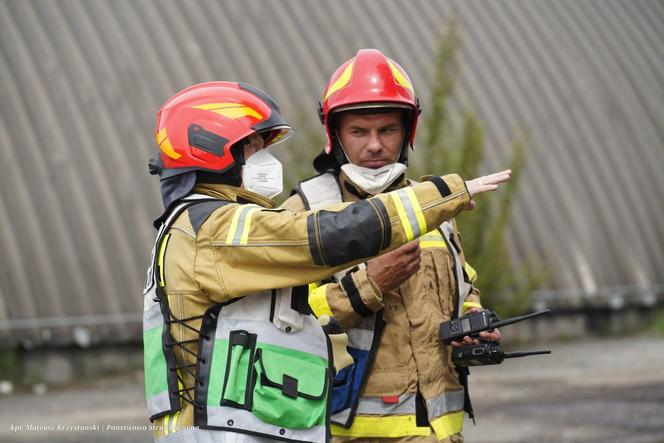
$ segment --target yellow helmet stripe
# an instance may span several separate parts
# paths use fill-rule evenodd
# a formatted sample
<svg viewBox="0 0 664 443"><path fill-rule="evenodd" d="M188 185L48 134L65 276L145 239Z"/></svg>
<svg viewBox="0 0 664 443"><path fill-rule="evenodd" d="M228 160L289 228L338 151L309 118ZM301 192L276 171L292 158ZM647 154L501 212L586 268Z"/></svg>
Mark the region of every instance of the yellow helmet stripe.
<svg viewBox="0 0 664 443"><path fill-rule="evenodd" d="M396 81L402 86L408 89L413 92L415 92L409 80L392 62L388 61L389 66Z"/></svg>
<svg viewBox="0 0 664 443"><path fill-rule="evenodd" d="M238 103L210 103L199 105L192 107L195 109L207 110L231 119L238 119L246 116L250 116L260 120L264 118L258 111L248 106Z"/></svg>
<svg viewBox="0 0 664 443"><path fill-rule="evenodd" d="M336 91L342 88L348 84L351 78L352 70L353 70L354 62L351 62L345 69L338 79L331 85L326 94L323 100L327 100L330 95Z"/></svg>
<svg viewBox="0 0 664 443"><path fill-rule="evenodd" d="M181 156L181 154L177 153L174 149L169 139L165 128L156 134L155 140L160 149L163 153L169 157L178 160Z"/></svg>

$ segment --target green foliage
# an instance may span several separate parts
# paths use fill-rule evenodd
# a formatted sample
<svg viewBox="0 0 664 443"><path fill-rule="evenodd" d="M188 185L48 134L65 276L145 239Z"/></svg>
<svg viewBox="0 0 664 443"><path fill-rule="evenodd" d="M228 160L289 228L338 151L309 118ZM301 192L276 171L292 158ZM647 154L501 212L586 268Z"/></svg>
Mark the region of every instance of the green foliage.
<svg viewBox="0 0 664 443"><path fill-rule="evenodd" d="M0 350L0 379L5 379L15 381L19 378L20 373L19 364L19 360L17 354L17 350L13 348L8 348Z"/></svg>
<svg viewBox="0 0 664 443"><path fill-rule="evenodd" d="M478 272L478 286L481 290L484 305L498 310L502 315L509 315L524 310L529 302L529 293L548 279L548 273L540 266L529 260L521 269L515 269L511 263L507 246L507 236L510 220L511 209L515 199L525 164L527 140L526 134L520 134L512 144L510 166L513 172L511 182L496 193L477 197L478 206L472 213L464 213L457 218L458 227L463 236L464 250L467 260ZM418 145L417 153L421 158L415 172L426 174L448 172L455 172L468 179L481 175L480 168L483 159L485 135L482 123L470 105L466 105L460 119L454 120L450 108L450 102L454 92L455 79L459 70L457 56L460 45L458 25L452 20L441 35L438 45L431 100L426 103L427 111L423 129L427 133L425 146ZM422 161L431 169L423 170Z"/></svg>
<svg viewBox="0 0 664 443"><path fill-rule="evenodd" d="M664 311L660 308L651 313L650 321L648 331L655 334L660 336L664 336Z"/></svg>

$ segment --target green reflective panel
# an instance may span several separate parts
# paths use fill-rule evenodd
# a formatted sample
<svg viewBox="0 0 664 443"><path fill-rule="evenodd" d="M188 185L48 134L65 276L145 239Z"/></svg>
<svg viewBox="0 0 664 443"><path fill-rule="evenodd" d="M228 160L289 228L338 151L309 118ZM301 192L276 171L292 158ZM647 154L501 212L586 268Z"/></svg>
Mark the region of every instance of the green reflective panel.
<svg viewBox="0 0 664 443"><path fill-rule="evenodd" d="M226 363L228 344L228 340L215 340L213 347L213 351L210 372L207 396L207 404L209 405L218 406L220 403L224 379L225 379Z"/></svg>
<svg viewBox="0 0 664 443"><path fill-rule="evenodd" d="M162 337L163 325L160 325L144 332L143 336L144 352L144 364L146 397L148 398L154 395L164 392L168 390L167 377L167 367L162 345Z"/></svg>

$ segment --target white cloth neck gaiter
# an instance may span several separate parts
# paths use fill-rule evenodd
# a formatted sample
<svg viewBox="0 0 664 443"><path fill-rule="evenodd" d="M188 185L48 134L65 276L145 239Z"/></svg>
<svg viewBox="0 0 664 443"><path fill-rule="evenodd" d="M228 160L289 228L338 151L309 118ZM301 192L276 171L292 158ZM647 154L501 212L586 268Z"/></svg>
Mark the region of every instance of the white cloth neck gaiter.
<svg viewBox="0 0 664 443"><path fill-rule="evenodd" d="M407 170L407 166L401 163L394 163L386 165L376 169L367 168L355 165L351 163L347 163L341 166L341 169L353 183L369 194L374 195L382 192Z"/></svg>

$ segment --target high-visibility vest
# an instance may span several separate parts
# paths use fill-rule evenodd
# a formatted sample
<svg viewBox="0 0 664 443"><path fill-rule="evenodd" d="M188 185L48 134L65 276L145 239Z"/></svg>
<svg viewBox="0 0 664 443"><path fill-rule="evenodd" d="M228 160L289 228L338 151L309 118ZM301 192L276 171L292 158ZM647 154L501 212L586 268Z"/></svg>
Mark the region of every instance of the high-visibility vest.
<svg viewBox="0 0 664 443"><path fill-rule="evenodd" d="M194 424L200 429L195 437L189 432L175 432L164 438L167 442L224 441L224 432L233 433L232 441L239 441L237 433L246 435L245 441L251 441L251 436L290 442L328 442L329 415L327 406L332 372L327 339L316 319L295 309L296 288L285 288L237 298L223 304L215 304L206 311L202 319L197 357ZM187 198L171 212L161 225L153 248L144 291L144 347L146 396L151 420L182 409L172 345L173 339L169 326L171 314L163 289L165 281L161 265L167 246L166 235L171 225L182 212L193 205L211 201L210 212L226 202L195 194Z"/></svg>

